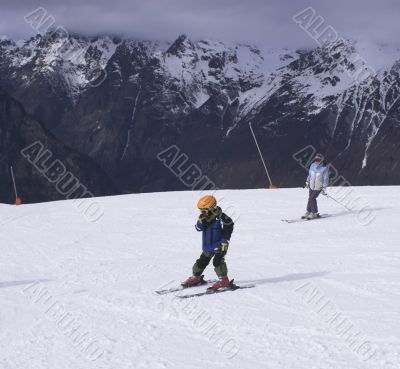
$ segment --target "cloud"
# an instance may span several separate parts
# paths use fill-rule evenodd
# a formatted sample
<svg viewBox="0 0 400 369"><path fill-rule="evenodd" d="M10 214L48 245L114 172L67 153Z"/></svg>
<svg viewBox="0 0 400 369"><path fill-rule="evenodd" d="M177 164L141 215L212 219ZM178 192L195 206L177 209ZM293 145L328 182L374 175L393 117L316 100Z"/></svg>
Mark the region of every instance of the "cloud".
<svg viewBox="0 0 400 369"><path fill-rule="evenodd" d="M174 40L179 34L185 33L194 39L211 38L230 41L251 43L273 47L300 47L315 46L315 42L293 22L292 17L306 7L311 6L325 19L325 25L331 25L342 36L367 41L378 41L399 44L398 36L400 25L398 18L400 4L399 0L385 0L378 2L374 0L310 0L152 0L62 0L23 0L16 2L0 0L1 11L0 20L0 34L5 34L15 38L24 38L35 33L24 21L24 16L38 7L43 7L56 20L56 24L65 27L70 33L97 34L121 34L140 39Z"/></svg>

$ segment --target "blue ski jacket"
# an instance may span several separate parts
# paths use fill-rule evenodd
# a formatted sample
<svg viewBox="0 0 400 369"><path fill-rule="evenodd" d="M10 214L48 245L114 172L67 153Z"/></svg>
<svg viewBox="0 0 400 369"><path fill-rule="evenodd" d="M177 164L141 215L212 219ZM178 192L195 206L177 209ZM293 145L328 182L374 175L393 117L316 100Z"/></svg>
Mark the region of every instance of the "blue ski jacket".
<svg viewBox="0 0 400 369"><path fill-rule="evenodd" d="M232 233L234 224L231 218L226 215L227 214L222 213L221 216L208 223L201 223L199 220L195 226L197 231L202 232L202 248L204 252L215 253L220 247L223 240L229 241Z"/></svg>

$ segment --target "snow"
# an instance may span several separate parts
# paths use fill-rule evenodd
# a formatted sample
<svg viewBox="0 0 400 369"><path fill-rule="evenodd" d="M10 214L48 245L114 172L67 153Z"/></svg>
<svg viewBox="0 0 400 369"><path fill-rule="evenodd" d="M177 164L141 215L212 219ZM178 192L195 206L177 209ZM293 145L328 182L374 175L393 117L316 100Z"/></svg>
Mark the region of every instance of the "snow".
<svg viewBox="0 0 400 369"><path fill-rule="evenodd" d="M370 85L374 82L375 74L382 82L381 86L388 90L393 84L384 83L384 78L396 68L396 61L400 56L400 50L392 45L381 45L374 43L359 42L341 39L322 48L311 50L314 61L324 70L315 72L315 63L299 70L292 70L285 66L292 61L298 59L299 54L286 50L286 55L283 50L262 50L264 60L263 67L266 76L262 85L240 94L241 109L239 113L240 117L258 110L278 88L282 87L282 80L287 80L287 76L290 76L290 80L297 92L297 96L312 96L312 103L308 106L310 114L317 114L323 109L327 107L327 101L331 101L330 97L336 99L338 105L343 103L343 95L352 89L361 95L374 87ZM282 63L272 63L272 67L267 67L266 61L271 59L271 55L273 61ZM337 59L336 54L340 54L340 64ZM352 69L351 62L356 66L356 70ZM352 100L350 104L358 104ZM361 119L363 115L356 115ZM383 121L377 117L376 121ZM386 95L380 91L382 96ZM332 61L331 56L335 56Z"/></svg>
<svg viewBox="0 0 400 369"><path fill-rule="evenodd" d="M101 68L105 68L108 62L114 54L116 50L120 43L116 42L112 42L114 41L109 37L103 37L105 38L100 38L91 44L94 47L101 51L102 55L100 62L100 66Z"/></svg>
<svg viewBox="0 0 400 369"><path fill-rule="evenodd" d="M89 73L100 69L104 69L120 43L107 36L92 39L75 36L67 38L56 38L50 42L43 36L39 35L28 40L21 40L16 43L13 48L19 48L13 55L11 60L13 65L18 68L33 62L34 64L31 69L36 72L42 72L46 74L52 74L62 72L61 75L67 87L67 92L74 102L78 100L79 95L88 85L93 76ZM92 47L100 52L99 60L87 60L86 55L88 48ZM23 76L27 81L27 85L31 76ZM40 44L45 41L45 46Z"/></svg>
<svg viewBox="0 0 400 369"><path fill-rule="evenodd" d="M380 79L386 78L386 74L395 74L392 70L400 56L400 50L394 46L375 43L358 42L340 39L324 47L306 51L314 59L309 66L303 61L300 69L293 69L287 65L305 55L305 51L271 48L260 48L254 45L240 44L210 40L192 41L181 37L182 47L176 55L166 52L171 44L165 42L141 41L132 39L118 40L109 36L90 38L71 36L66 43L61 38L43 45L44 36L37 36L23 43L13 44L4 49L9 55L11 64L18 69L33 61L35 74L42 72L48 75L59 73L64 80L67 91L73 102L78 101L79 95L89 87L93 74L106 67L119 45L123 43L134 50L138 48L143 49L150 59L157 58L160 62L160 68L153 73L158 76L169 79L167 85L174 88L166 88L165 95L171 95L171 113L187 114L200 107L217 91L226 95L228 103L238 100L240 107L236 118L226 134L232 131L240 120L248 114L255 114L279 88L285 88L286 82L295 88L295 95L299 99L312 95L308 107L310 114L318 113L353 88L358 91L374 81L373 76L353 70L351 63L355 61L358 68L374 67ZM171 91L179 91L186 104L182 107ZM90 46L98 51L92 58L85 58L86 51ZM28 86L33 76L24 74L20 77ZM114 61L114 73L120 73L118 61ZM120 83L116 82L114 87L118 87ZM391 87L384 85L385 90Z"/></svg>
<svg viewBox="0 0 400 369"><path fill-rule="evenodd" d="M226 85L229 85L232 81L237 83L246 81L253 87L249 90L245 92L239 91L239 101L248 101L249 94L263 84L266 76L277 68L286 65L291 61L291 57L286 49L280 50L266 50L267 58L264 58L263 51L259 50L256 46L241 44L231 44L207 39L192 43L185 39L184 44L186 48L177 55L172 55L168 53L158 54L157 55L166 73L193 98L193 107L198 108L210 97L210 93L206 87L219 85L223 91ZM210 67L209 63L212 58L220 58L223 62L221 69ZM232 102L232 98L227 94L228 100ZM265 92L265 89L260 92Z"/></svg>
<svg viewBox="0 0 400 369"><path fill-rule="evenodd" d="M195 106L196 108L200 108L210 97L204 90L200 90L196 93L194 93L195 103L196 101Z"/></svg>
<svg viewBox="0 0 400 369"><path fill-rule="evenodd" d="M0 279L0 368L5 369L129 369L133 368L214 369L398 369L400 365L400 255L397 223L400 204L397 187L355 187L345 189L347 201L361 199L370 206L371 222L365 222L366 214L355 210L351 213L326 197L319 200L321 212L331 214L327 219L290 224L282 223L281 218L297 218L304 210L307 192L301 189L216 191L221 206L235 218L235 228L227 257L229 276L239 284L256 284L255 288L196 298L181 300L172 295L159 296L153 292L160 288L177 285L190 274L192 264L200 253L200 235L193 228L198 214L195 206L200 192L176 192L131 195L88 200L103 206L104 214L96 221L90 222L73 201L18 206L0 205L2 237ZM205 273L207 279L216 278L211 265ZM331 196L340 197L345 194L330 188Z"/></svg>

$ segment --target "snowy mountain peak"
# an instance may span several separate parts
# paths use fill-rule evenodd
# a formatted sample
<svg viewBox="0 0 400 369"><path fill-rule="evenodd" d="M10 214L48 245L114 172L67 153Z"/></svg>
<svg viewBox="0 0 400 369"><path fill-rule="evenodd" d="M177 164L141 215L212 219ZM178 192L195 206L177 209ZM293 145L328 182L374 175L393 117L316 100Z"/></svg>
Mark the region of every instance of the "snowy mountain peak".
<svg viewBox="0 0 400 369"><path fill-rule="evenodd" d="M22 102L27 112L70 147L91 158L126 191L177 189L179 185L164 177L158 182L159 168L154 163L157 153L168 145L179 144L205 168L214 168L212 173L219 185L236 188L250 184L264 185L264 179L256 177L247 169L254 153L247 138L248 122L252 121L271 161L277 161L283 169L276 169L284 185L298 185L299 168L292 159L293 152L311 143L343 166L346 176L364 185L375 178L373 174L383 169L393 177L397 171L395 167L380 166L379 155L386 155L389 164L398 141L395 129L398 121L400 84L398 51L379 46L385 52L384 67L361 79L359 71L367 70L371 59L363 57L366 48L345 39L310 50L260 49L252 45L238 44L205 39L194 41L182 34L172 43L116 38L109 36L92 37L49 35L38 35L22 43L9 40L0 40L0 83L10 95ZM91 76L98 70L104 71L105 79L99 88L93 88ZM207 148L207 157L197 157L199 145ZM238 157L235 147L246 147L243 157ZM237 166L239 175L231 180ZM346 162L350 155L352 165ZM138 168L130 174L129 168ZM220 151L228 154L221 158Z"/></svg>
<svg viewBox="0 0 400 369"><path fill-rule="evenodd" d="M173 42L166 52L167 54L174 55L180 57L189 54L193 52L195 48L195 46L193 43L186 35L182 34Z"/></svg>
<svg viewBox="0 0 400 369"><path fill-rule="evenodd" d="M11 41L2 41L0 46L8 48L6 57L2 60L3 68L7 70L13 70L13 73L19 75L25 86L33 83L33 81L43 75L60 84L64 85L65 89L65 94L75 101L80 93L91 81L93 74L105 67L121 41L117 38L109 36L97 37L89 38L76 35L71 36L67 36L61 32L48 32L43 35L39 34L27 40L18 46Z"/></svg>

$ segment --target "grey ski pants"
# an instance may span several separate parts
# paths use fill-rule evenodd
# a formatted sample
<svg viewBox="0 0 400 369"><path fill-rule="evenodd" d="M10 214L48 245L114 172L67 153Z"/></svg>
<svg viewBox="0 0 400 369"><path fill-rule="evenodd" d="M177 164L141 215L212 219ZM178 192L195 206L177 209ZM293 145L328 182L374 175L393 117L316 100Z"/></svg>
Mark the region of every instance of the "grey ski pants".
<svg viewBox="0 0 400 369"><path fill-rule="evenodd" d="M318 212L317 198L321 192L320 190L311 190L310 188L309 193L309 197L307 205L307 212L315 213L319 213Z"/></svg>

